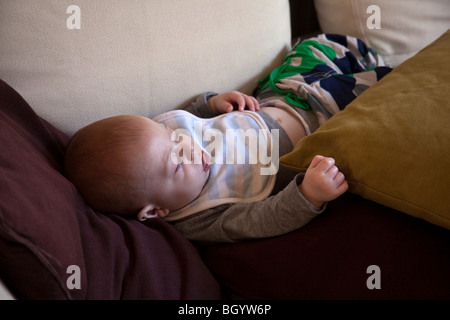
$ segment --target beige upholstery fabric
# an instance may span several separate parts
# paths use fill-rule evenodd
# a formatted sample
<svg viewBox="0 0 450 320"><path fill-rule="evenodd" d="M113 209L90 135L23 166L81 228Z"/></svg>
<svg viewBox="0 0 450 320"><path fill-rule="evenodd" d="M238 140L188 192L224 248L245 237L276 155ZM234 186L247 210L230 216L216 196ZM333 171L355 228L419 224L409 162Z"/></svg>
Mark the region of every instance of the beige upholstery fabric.
<svg viewBox="0 0 450 320"><path fill-rule="evenodd" d="M404 61L435 40L450 27L450 0L338 0L314 0L320 26L323 32L330 33L340 33L354 36L359 38L378 51L385 59L387 63L393 67L397 66ZM375 9L370 6L376 6L380 9ZM379 23L377 30L377 22L376 17Z"/></svg>
<svg viewBox="0 0 450 320"><path fill-rule="evenodd" d="M162 112L185 105L197 95L207 90L222 91L237 89L250 93L259 78L277 66L290 47L290 21L288 0L235 0L221 1L199 0L186 1L116 0L78 0L74 2L55 0L1 0L0 5L0 77L20 93L37 113L65 132L71 134L84 125L105 117L120 114L137 114L152 117ZM80 10L71 11L71 4L76 4ZM80 29L69 29L79 24Z"/></svg>
<svg viewBox="0 0 450 320"><path fill-rule="evenodd" d="M1 279L0 280L0 300L15 300L15 298L10 291L5 285Z"/></svg>

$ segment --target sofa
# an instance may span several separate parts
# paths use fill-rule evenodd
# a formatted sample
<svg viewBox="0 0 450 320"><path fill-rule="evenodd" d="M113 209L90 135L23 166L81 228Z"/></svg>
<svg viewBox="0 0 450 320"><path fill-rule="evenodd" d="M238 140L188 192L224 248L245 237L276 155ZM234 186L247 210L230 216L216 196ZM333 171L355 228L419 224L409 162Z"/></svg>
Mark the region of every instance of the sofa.
<svg viewBox="0 0 450 320"><path fill-rule="evenodd" d="M318 300L361 300L450 299L450 199L450 131L447 122L450 118L450 30L450 3L446 0L417 1L357 0L297 0L159 1L79 0L75 1L37 0L32 1L2 0L0 6L0 299L125 300L227 300L231 299ZM302 228L282 236L229 244L201 245L187 240L167 222L156 218L141 222L134 219L102 214L91 209L63 173L64 151L71 136L80 128L96 120L119 114L134 114L151 117L170 110L184 107L203 92L238 90L251 95L261 78L281 64L294 42L322 32L351 35L359 38L380 53L393 70L315 132L298 143L293 151L280 159L281 165L303 172L315 154L332 156L349 181L349 192L328 204L326 211Z"/></svg>

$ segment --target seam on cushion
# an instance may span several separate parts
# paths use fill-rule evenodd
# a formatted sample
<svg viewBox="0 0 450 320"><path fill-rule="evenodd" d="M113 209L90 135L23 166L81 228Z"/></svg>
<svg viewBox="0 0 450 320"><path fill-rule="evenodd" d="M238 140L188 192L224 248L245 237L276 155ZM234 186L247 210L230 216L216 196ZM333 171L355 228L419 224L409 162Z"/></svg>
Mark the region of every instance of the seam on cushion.
<svg viewBox="0 0 450 320"><path fill-rule="evenodd" d="M370 190L375 193L386 197L392 199L400 201L412 207L418 208L423 210L434 216L450 222L449 218L444 216L437 212L428 208L412 203L411 202L401 198L396 197L386 193L380 191L361 182L357 182L353 180L347 179L347 182L356 186L362 186ZM416 216L412 214L409 215L425 220L424 218ZM410 214L401 210L394 208L396 210L402 212L406 214ZM365 198L371 201L378 202L371 199L364 197ZM359 193L355 192L350 192L356 194L363 196ZM436 223L432 223L435 224L436 226ZM442 227L444 226L439 226Z"/></svg>
<svg viewBox="0 0 450 320"><path fill-rule="evenodd" d="M294 170L300 173L305 173L307 169L307 167L297 167L297 166L286 163L285 162L280 160L280 164L287 168ZM291 152L294 151L293 149ZM290 153L286 154L287 155Z"/></svg>
<svg viewBox="0 0 450 320"><path fill-rule="evenodd" d="M71 294L66 289L63 282L59 278L59 276L56 270L53 266L48 260L43 253L42 250L37 249L30 241L16 233L15 231L8 227L4 220L4 216L0 208L0 227L1 225L0 233L7 239L11 241L15 242L19 244L28 250L31 254L35 256L36 260L40 262L43 266L55 280L61 288L61 291L65 294L66 298L71 300L72 298Z"/></svg>

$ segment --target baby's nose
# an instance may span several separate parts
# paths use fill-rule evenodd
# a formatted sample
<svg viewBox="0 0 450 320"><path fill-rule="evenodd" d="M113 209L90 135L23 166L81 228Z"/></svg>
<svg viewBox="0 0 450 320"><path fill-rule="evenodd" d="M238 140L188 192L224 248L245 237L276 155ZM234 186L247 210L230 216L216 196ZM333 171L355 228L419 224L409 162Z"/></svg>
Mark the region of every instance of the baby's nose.
<svg viewBox="0 0 450 320"><path fill-rule="evenodd" d="M193 163L195 156L194 149L195 151L194 144L194 143L191 139L190 144L190 145L185 144L182 149L180 154L181 158L185 160L184 163Z"/></svg>
<svg viewBox="0 0 450 320"><path fill-rule="evenodd" d="M203 161L202 156L202 149L200 145L198 144L193 140L191 140L190 156L190 163L195 164L202 164Z"/></svg>

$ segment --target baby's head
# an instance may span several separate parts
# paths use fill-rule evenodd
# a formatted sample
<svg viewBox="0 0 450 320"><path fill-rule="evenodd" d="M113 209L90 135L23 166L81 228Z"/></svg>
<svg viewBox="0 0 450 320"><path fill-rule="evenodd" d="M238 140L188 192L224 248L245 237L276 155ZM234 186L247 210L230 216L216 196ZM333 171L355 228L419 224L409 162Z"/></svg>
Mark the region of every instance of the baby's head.
<svg viewBox="0 0 450 320"><path fill-rule="evenodd" d="M193 152L199 148L193 148L193 141L188 137L184 135L181 141L174 141L173 130L162 124L141 116L125 115L108 118L95 122L79 130L72 138L67 149L65 157L65 172L68 178L72 181L88 204L95 210L106 213L113 213L123 215L139 215L140 219L157 216L164 217L171 211L179 209L191 202L199 195L209 176L208 166L187 161L194 158ZM191 150L191 154L178 154L178 161L174 161L173 150L177 144L177 150ZM201 159L206 159L200 148Z"/></svg>

